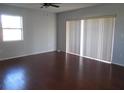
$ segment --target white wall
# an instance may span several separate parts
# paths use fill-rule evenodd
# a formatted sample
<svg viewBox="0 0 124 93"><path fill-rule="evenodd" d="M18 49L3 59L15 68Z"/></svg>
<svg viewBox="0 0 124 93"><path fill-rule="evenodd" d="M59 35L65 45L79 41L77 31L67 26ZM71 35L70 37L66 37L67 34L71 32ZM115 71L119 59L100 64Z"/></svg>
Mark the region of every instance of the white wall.
<svg viewBox="0 0 124 93"><path fill-rule="evenodd" d="M102 4L104 5L100 5L92 7L81 9L76 10L68 12L58 13L57 16L57 50L60 50L65 51L66 49L66 27L65 23L67 20L82 19L85 17L99 16L110 15L116 15L116 29L114 37L114 42L113 55L113 59L112 63L122 65L124 66L124 4Z"/></svg>
<svg viewBox="0 0 124 93"><path fill-rule="evenodd" d="M24 39L23 41L5 42L0 41L0 60L4 59L5 58L15 57L18 56L31 54L35 53L39 53L51 51L55 51L56 49L56 15L52 13L42 12L44 11L35 10L20 8L9 6L1 6L0 4L0 13L2 14L6 14L19 15L23 16L23 27Z"/></svg>

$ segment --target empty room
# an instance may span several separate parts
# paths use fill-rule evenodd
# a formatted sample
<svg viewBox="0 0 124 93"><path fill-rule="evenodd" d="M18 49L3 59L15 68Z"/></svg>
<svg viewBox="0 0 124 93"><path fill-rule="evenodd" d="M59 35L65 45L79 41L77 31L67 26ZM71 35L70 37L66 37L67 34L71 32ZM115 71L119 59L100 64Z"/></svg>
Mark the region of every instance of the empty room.
<svg viewBox="0 0 124 93"><path fill-rule="evenodd" d="M0 89L3 90L105 90L115 90L124 89L124 11L124 4L100 3L26 3L1 3L0 6Z"/></svg>

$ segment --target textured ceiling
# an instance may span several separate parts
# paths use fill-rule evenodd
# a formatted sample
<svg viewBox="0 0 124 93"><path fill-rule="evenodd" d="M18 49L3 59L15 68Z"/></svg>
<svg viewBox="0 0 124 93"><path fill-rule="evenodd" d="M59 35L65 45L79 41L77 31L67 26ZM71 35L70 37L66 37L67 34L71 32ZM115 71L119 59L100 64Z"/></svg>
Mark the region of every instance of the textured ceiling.
<svg viewBox="0 0 124 93"><path fill-rule="evenodd" d="M9 4L6 5L9 5L18 7L27 8L36 9L45 11L50 12L56 13L61 12L72 10L75 10L76 9L88 7L97 5L99 4L93 3L62 3L56 4L60 6L59 8L50 7L48 8L42 8L41 10L40 6L41 7L40 3L33 3L29 4L17 3L11 4L13 3Z"/></svg>

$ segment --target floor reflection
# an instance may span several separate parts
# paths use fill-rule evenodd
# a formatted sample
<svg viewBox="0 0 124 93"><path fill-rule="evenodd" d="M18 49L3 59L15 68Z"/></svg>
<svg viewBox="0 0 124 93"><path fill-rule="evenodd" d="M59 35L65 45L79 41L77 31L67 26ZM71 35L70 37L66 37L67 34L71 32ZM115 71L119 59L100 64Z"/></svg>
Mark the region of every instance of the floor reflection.
<svg viewBox="0 0 124 93"><path fill-rule="evenodd" d="M83 57L80 57L79 60L79 67L78 76L78 80L82 80L83 78Z"/></svg>
<svg viewBox="0 0 124 93"><path fill-rule="evenodd" d="M24 88L26 84L25 70L22 68L18 68L10 70L9 70L6 75L4 79L4 84L3 88L6 89L24 89Z"/></svg>
<svg viewBox="0 0 124 93"><path fill-rule="evenodd" d="M65 65L64 72L65 76L64 74L64 79L68 79L69 75L69 71L67 70L69 70L69 66L68 55L66 53L65 58Z"/></svg>

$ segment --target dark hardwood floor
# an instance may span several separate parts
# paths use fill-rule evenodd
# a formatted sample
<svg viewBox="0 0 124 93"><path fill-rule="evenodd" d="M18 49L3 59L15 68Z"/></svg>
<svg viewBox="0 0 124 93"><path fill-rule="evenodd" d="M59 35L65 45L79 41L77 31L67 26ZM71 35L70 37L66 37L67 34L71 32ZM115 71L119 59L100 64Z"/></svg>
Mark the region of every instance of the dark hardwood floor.
<svg viewBox="0 0 124 93"><path fill-rule="evenodd" d="M30 90L55 89L65 89L63 90L70 89L118 89L124 89L124 67L119 66L115 65L112 65L101 62L96 61L84 58L80 58L80 57L62 52L48 52L50 53L45 53L37 55L30 56L13 59L2 61L0 61L0 89L26 89Z"/></svg>

